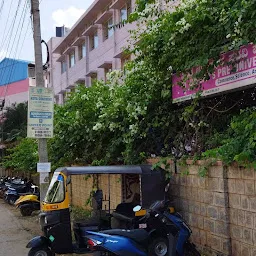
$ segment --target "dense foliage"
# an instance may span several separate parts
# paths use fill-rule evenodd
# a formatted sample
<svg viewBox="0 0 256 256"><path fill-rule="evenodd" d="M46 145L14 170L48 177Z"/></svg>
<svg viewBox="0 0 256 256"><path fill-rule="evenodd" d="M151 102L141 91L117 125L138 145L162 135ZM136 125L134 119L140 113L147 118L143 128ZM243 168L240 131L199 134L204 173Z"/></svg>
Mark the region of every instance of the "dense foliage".
<svg viewBox="0 0 256 256"><path fill-rule="evenodd" d="M14 104L9 107L7 107L3 114L2 119L3 120L2 127L2 135L3 143L6 147L2 149L1 155L5 157L1 160L4 167L9 168L16 171L27 171L36 170L35 166L37 161L37 149L36 144L33 140L23 139L26 137L27 119L27 102L23 102L25 103Z"/></svg>
<svg viewBox="0 0 256 256"><path fill-rule="evenodd" d="M81 86L77 88L75 93L71 94L68 101L62 106L57 106L55 116L55 136L50 146L51 155L52 161L59 164L80 162L97 164L98 163L137 163L142 161L146 155L145 151L149 154L167 154L168 148L169 133L174 132L175 124L168 128L172 122L172 117L167 115L170 110L164 102L170 103L170 94L154 86L148 87L141 75L141 81L134 81L133 76L138 76L139 69L127 74L126 83L120 86L120 74L117 70L111 74L110 82L107 86L99 82L89 88ZM161 80L159 77L159 86L161 86ZM165 131L162 127L166 127Z"/></svg>
<svg viewBox="0 0 256 256"><path fill-rule="evenodd" d="M247 1L241 0L182 0L178 5L171 1L152 1L138 0L140 9L131 17L139 22L139 31L134 31L133 35L135 43L131 51L137 55L136 61L143 63L152 70L152 74L161 72L168 82L168 78L173 74L183 74L183 82L192 77L191 87L198 87L201 81L209 79L211 74L217 66L224 63L220 61L221 52L234 51L234 58L229 64L234 64L239 58L238 51L241 46L250 43L255 43L255 29L256 1L252 0ZM180 155L189 154L195 155L226 142L221 140L221 134L230 134L226 131L233 116L239 116L240 120L245 117L244 123L249 122L246 116L239 115L240 109L255 105L255 90L248 90L245 92L233 93L203 100L199 98L187 104L180 104L178 108L183 109L182 114L178 120L180 129L171 135L177 142L173 145ZM229 155L233 160L237 160L238 151L242 154L246 149L241 146L234 149L230 148ZM196 74L192 72L192 67L200 67L201 71ZM212 138L218 138L219 143L212 144ZM225 160L221 152L218 156ZM150 76L146 79L150 82ZM170 115L175 114L171 111Z"/></svg>
<svg viewBox="0 0 256 256"><path fill-rule="evenodd" d="M8 155L4 158L3 163L4 168L9 168L13 170L18 171L35 172L36 170L36 163L38 162L38 158L37 141L32 139L24 138L25 139L21 139L19 143L14 147L7 150Z"/></svg>
<svg viewBox="0 0 256 256"><path fill-rule="evenodd" d="M15 104L9 107L7 107L5 113L4 111L3 120L3 139L5 143L13 142L17 140L26 136L27 120L27 103L28 102L24 103Z"/></svg>
<svg viewBox="0 0 256 256"><path fill-rule="evenodd" d="M234 161L243 166L253 166L256 170L256 108L254 107L245 110L241 110L241 113L233 118L229 127L225 133L221 134L216 134L212 141L213 141L221 146L210 150L204 153L204 157L211 158L219 159L223 160L225 164L230 164Z"/></svg>
<svg viewBox="0 0 256 256"><path fill-rule="evenodd" d="M209 75L219 63L220 53L238 49L242 45L255 42L255 32L256 26L255 22L256 8L256 2L252 0L182 0L179 5L167 0L163 0L153 4L148 4L143 11L138 12L134 14L134 18L138 19L140 24L144 24L146 26L140 26L140 33L135 32L135 40L140 41L135 46L135 51L140 58L148 61L154 66L167 72L171 69L177 72L190 72L192 67L201 66L203 71L199 74L202 78L207 79ZM138 0L139 4L145 2L144 0Z"/></svg>

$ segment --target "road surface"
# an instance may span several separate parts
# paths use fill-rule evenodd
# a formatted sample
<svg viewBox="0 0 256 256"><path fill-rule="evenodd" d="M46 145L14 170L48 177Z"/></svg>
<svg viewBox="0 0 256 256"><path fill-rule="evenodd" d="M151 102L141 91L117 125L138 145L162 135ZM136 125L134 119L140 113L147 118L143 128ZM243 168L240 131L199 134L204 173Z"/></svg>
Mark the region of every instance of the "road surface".
<svg viewBox="0 0 256 256"><path fill-rule="evenodd" d="M10 210L6 206L2 199L0 199L0 256L27 256L28 252L28 249L26 249L26 245L28 242L32 237L32 235L22 227L18 220Z"/></svg>

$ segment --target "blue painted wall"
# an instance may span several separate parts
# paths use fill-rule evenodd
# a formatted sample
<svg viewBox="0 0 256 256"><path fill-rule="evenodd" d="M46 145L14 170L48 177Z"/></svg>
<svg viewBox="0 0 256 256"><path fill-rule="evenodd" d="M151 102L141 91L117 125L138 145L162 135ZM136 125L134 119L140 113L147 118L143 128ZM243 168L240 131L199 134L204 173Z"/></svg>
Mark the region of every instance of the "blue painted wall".
<svg viewBox="0 0 256 256"><path fill-rule="evenodd" d="M18 60L8 58L4 58L0 63L0 86L1 86L19 81L23 80L27 78L28 78L28 71L27 66L29 62L28 61Z"/></svg>

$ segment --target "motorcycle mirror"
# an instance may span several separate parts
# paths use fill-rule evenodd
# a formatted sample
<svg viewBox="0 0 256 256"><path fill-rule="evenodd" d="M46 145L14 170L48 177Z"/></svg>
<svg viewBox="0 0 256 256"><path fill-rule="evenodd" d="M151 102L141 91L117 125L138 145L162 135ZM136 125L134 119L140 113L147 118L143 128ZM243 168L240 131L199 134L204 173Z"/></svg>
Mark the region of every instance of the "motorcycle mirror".
<svg viewBox="0 0 256 256"><path fill-rule="evenodd" d="M141 210L143 208L139 205L138 205L133 208L133 212L137 212Z"/></svg>

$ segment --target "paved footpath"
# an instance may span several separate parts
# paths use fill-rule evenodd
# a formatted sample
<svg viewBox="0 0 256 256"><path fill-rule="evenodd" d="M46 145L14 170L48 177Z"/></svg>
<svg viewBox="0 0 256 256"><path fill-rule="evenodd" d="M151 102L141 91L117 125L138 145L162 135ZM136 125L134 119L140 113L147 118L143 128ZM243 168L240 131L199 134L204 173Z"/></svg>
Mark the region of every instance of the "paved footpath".
<svg viewBox="0 0 256 256"><path fill-rule="evenodd" d="M0 203L0 256L27 256L28 253L28 249L26 249L26 245L31 238L31 234L23 229L22 227L15 216L14 216L12 212L7 209L4 205L6 203L4 203L1 198Z"/></svg>

